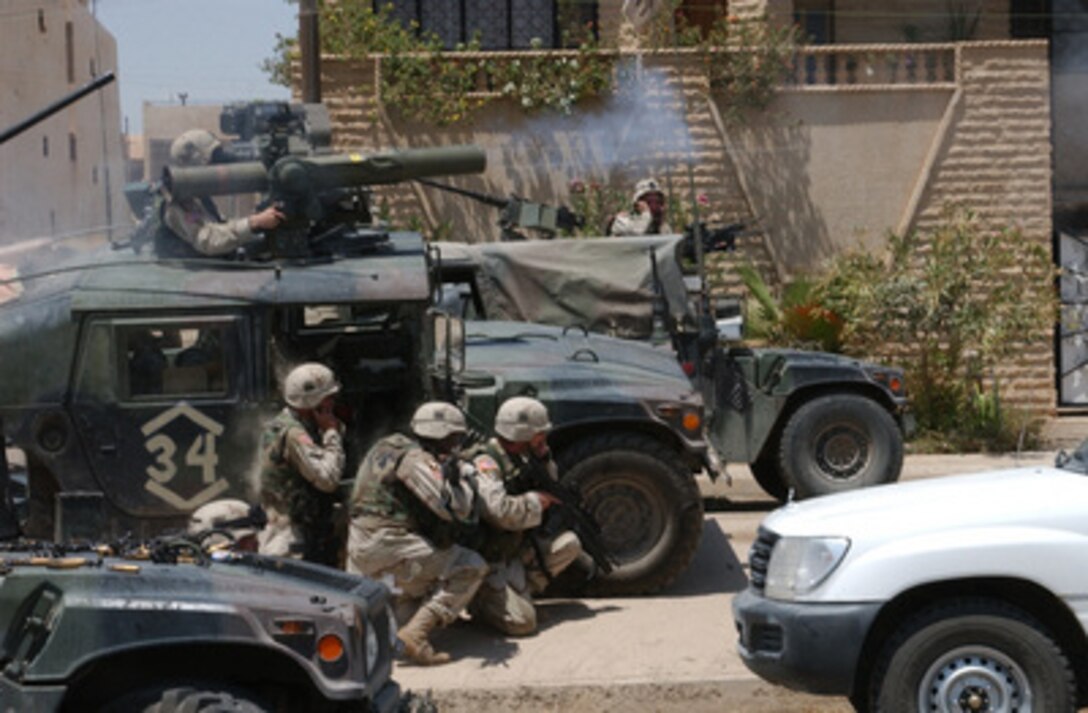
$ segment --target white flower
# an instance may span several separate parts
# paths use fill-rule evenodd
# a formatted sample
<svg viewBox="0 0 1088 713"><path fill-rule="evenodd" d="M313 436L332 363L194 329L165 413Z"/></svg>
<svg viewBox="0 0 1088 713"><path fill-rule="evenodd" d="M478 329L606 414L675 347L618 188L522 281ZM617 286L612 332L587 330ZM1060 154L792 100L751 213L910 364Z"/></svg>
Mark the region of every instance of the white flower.
<svg viewBox="0 0 1088 713"><path fill-rule="evenodd" d="M517 88L516 84L511 81L505 84L502 89L502 93L507 94L512 94Z"/></svg>

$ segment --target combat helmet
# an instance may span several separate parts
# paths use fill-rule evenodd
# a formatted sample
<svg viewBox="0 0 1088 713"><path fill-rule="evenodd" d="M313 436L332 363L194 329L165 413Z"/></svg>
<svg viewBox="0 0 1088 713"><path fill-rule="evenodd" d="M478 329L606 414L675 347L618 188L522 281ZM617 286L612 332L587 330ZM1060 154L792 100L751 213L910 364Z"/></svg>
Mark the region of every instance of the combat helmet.
<svg viewBox="0 0 1088 713"><path fill-rule="evenodd" d="M170 164L177 167L185 167L206 166L213 162L215 152L221 148L221 142L212 134L208 131L203 129L191 129L184 132L173 141L170 148Z"/></svg>
<svg viewBox="0 0 1088 713"><path fill-rule="evenodd" d="M410 426L413 433L418 437L434 440L440 440L455 434L465 434L467 430L467 424L463 413L455 406L446 402L432 401L423 404L416 410L412 417Z"/></svg>
<svg viewBox="0 0 1088 713"><path fill-rule="evenodd" d="M658 181L652 177L648 177L637 182L635 186L632 200L632 204L637 203L645 195L649 193L658 193L663 199L664 193Z"/></svg>
<svg viewBox="0 0 1088 713"><path fill-rule="evenodd" d="M243 549L256 545L254 539L260 526L254 516L253 507L244 501L237 499L219 499L205 504L191 514L187 530L189 535L206 535L201 541L203 547L219 547L233 545ZM246 521L245 525L234 524L240 521Z"/></svg>
<svg viewBox="0 0 1088 713"><path fill-rule="evenodd" d="M341 387L331 369L320 363L310 362L295 367L287 376L284 383L284 398L288 405L297 409L312 409L317 407L325 397L339 392Z"/></svg>
<svg viewBox="0 0 1088 713"><path fill-rule="evenodd" d="M548 432L552 426L546 406L538 400L530 397L519 396L508 399L502 403L496 414L494 430L500 436L508 441L520 443L529 441L538 434Z"/></svg>

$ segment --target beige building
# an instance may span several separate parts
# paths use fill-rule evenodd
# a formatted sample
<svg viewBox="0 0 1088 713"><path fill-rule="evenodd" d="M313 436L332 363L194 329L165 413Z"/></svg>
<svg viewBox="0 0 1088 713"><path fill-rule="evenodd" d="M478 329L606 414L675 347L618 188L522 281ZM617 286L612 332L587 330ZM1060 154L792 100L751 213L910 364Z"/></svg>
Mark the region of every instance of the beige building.
<svg viewBox="0 0 1088 713"><path fill-rule="evenodd" d="M640 79L638 101L625 103L610 95L578 106L571 117L524 112L507 100L493 100L470 121L443 128L408 121L383 102L375 77L381 76L383 57L364 60L324 59L322 95L332 114L338 146L377 148L476 143L487 148L487 174L456 179L459 185L500 195L513 194L569 204L574 179L626 189L649 173L673 185L675 196L690 200L689 165L695 192L708 196L710 220L757 222L763 233L743 241L737 254L716 264L718 290L737 290L734 261L752 261L774 282L817 268L825 259L847 248L881 246L887 232L931 228L949 203L965 204L991 228L1019 227L1026 239L1051 249L1054 233L1053 136L1075 113L1052 105L1051 26L1038 21L1052 10L1049 0L737 0L725 8L734 15L762 14L798 24L811 40L798 54L793 73L768 110L739 125L726 121L729 108L708 84L702 55L686 49L640 49L621 19L622 0L602 0L595 5L602 46L620 46L618 63L626 77ZM1061 405L1088 404L1088 388L1060 381L1051 325L1040 325L1040 333L1026 336L1019 358L998 373L1005 393L1016 404L1053 412ZM465 240L496 239L495 217L479 207L420 186L398 186L378 191L395 215L422 217L425 226ZM502 52L480 62L482 76L498 65L520 59L516 52ZM1059 148L1064 155L1076 150L1072 143ZM484 75L480 87L496 86Z"/></svg>
<svg viewBox="0 0 1088 713"><path fill-rule="evenodd" d="M35 238L53 238L81 234L107 237L111 228L131 223L122 192L124 170L118 91L116 82L56 114L0 146L0 245ZM86 0L6 0L0 7L0 88L0 126L9 127L108 71L117 71L116 40L92 17Z"/></svg>

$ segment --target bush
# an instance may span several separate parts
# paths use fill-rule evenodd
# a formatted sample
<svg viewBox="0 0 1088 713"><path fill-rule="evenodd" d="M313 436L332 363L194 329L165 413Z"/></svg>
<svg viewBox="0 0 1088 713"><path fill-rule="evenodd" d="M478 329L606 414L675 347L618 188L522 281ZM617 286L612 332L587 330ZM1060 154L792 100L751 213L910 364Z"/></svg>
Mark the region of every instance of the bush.
<svg viewBox="0 0 1088 713"><path fill-rule="evenodd" d="M890 235L887 254L881 257L854 251L837 258L816 288L820 305L845 319L841 337L845 352L889 356L906 368L914 412L922 433L940 434L952 447L1005 449L1016 446L1023 436L1039 432L1030 424L1038 418L1002 408L1000 385L994 375L996 366L1048 332L1056 317L1055 268L1045 247L1025 241L1017 229L985 230L971 210L952 206L944 212L940 225L929 234Z"/></svg>

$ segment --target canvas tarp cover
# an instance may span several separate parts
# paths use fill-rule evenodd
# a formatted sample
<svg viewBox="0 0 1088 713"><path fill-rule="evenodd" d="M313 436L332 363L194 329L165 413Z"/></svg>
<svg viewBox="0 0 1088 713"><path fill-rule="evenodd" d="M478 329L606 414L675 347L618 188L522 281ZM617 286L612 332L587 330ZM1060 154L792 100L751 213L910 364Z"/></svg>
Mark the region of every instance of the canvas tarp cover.
<svg viewBox="0 0 1088 713"><path fill-rule="evenodd" d="M469 263L476 267L477 284L488 320L526 321L563 326L583 326L590 331L626 338L647 338L651 335L655 294L651 250L656 259L658 276L672 317L680 323L688 317L688 299L677 252L684 237L675 235L626 238L570 239L474 244L442 243L440 248L443 261L451 265Z"/></svg>

